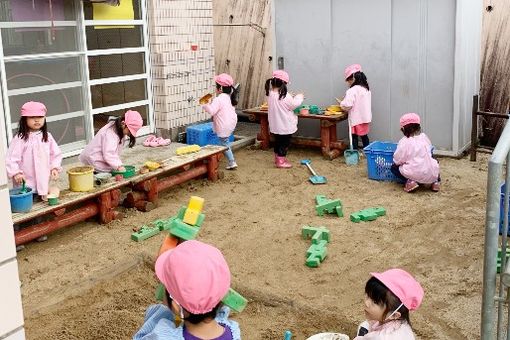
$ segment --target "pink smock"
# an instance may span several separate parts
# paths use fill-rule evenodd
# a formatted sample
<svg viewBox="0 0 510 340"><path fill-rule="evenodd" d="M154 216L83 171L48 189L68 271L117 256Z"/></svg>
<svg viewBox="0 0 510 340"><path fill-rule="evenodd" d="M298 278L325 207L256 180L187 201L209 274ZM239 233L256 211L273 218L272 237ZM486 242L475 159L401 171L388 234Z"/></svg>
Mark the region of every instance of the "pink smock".
<svg viewBox="0 0 510 340"><path fill-rule="evenodd" d="M381 324L378 322L369 322L370 326L369 333L363 336L357 336L352 340L415 340L414 334L410 326L407 322L399 320L394 320L396 321L391 321Z"/></svg>
<svg viewBox="0 0 510 340"><path fill-rule="evenodd" d="M40 130L36 132L30 132L27 140L23 140L17 134L10 143L6 157L6 165L7 175L11 178L18 174L24 174L26 185L42 196L46 196L48 192L51 170L56 169L61 173L62 153L54 138L48 132L48 142L43 142L43 134Z"/></svg>
<svg viewBox="0 0 510 340"><path fill-rule="evenodd" d="M340 105L344 107L350 107L348 118L350 122L352 127L365 123L369 123L372 121L371 100L371 92L364 87L359 85L355 85L347 90L346 94Z"/></svg>
<svg viewBox="0 0 510 340"><path fill-rule="evenodd" d="M293 96L287 93L286 97L280 100L278 91L272 90L267 98L268 108L268 119L270 132L274 134L285 135L293 134L297 131L298 117L294 114L293 110L303 103L304 97L301 93L293 97Z"/></svg>
<svg viewBox="0 0 510 340"><path fill-rule="evenodd" d="M123 147L124 139L121 141L115 130L115 121L111 121L98 131L97 133L91 141L80 154L79 159L82 164L93 166L98 171L105 172L109 172L117 169L123 165L122 161L120 157Z"/></svg>
<svg viewBox="0 0 510 340"><path fill-rule="evenodd" d="M432 144L428 137L424 133L418 134L420 135L409 137L403 137L399 142L393 157L394 163L399 166L399 170L403 176L419 183L428 184L436 182L438 180L439 172L439 163L431 156Z"/></svg>
<svg viewBox="0 0 510 340"><path fill-rule="evenodd" d="M218 137L226 138L230 136L233 132L236 126L237 122L237 115L234 107L231 103L231 100L229 95L225 93L221 93L216 97L213 100L210 104L202 105L203 109L211 115L213 120L213 128Z"/></svg>

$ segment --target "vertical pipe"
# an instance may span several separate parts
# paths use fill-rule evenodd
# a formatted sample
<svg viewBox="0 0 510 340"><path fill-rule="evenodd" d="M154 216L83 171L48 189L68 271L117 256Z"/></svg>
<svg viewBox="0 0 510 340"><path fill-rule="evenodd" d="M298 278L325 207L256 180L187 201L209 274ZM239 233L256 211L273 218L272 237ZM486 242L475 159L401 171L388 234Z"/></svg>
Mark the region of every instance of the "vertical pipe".
<svg viewBox="0 0 510 340"><path fill-rule="evenodd" d="M473 95L472 116L471 138L470 160L471 161L476 161L476 150L478 142L478 114L477 116L478 108L478 95Z"/></svg>
<svg viewBox="0 0 510 340"><path fill-rule="evenodd" d="M510 171L509 167L510 163L510 154L508 154L506 161L506 170L504 200L504 212L503 221L500 221L500 226L502 222L501 252L500 282L498 293L499 300L498 301L498 309L497 332L497 340L503 339L504 329L505 328L503 323L504 315L504 309L505 287L503 284L503 271L506 266L506 252L507 244L508 222L509 199L508 194L509 196L510 186L508 185L510 182Z"/></svg>
<svg viewBox="0 0 510 340"><path fill-rule="evenodd" d="M502 164L492 159L489 161L488 170L487 197L484 254L483 283L482 306L481 329L481 339L490 339L494 336L492 328L494 316L494 300L496 289L496 263L498 244L499 228L499 218L500 188L502 172Z"/></svg>

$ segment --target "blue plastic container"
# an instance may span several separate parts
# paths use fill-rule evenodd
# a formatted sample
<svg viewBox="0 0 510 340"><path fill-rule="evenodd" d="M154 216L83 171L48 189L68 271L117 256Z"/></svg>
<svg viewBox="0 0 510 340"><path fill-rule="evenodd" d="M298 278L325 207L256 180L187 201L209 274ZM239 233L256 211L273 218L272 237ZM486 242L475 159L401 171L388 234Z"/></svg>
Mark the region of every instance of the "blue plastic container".
<svg viewBox="0 0 510 340"><path fill-rule="evenodd" d="M504 216L504 197L505 189L505 185L504 183L501 187L500 202L500 217L499 230L499 234L501 235L503 230ZM510 225L510 208L509 210L509 227ZM508 235L510 236L510 227L507 234Z"/></svg>
<svg viewBox="0 0 510 340"><path fill-rule="evenodd" d="M391 142L387 142L375 141L368 145L364 150L367 160L367 170L369 179L385 181L393 181L402 183L403 181L394 175L391 171L391 167L393 163L393 155L398 144Z"/></svg>
<svg viewBox="0 0 510 340"><path fill-rule="evenodd" d="M186 129L186 144L196 144L200 146L209 145L221 145L218 136L214 133L213 128L212 122L208 122L210 123L206 123L189 126ZM232 142L234 141L234 137L232 134L229 138L229 141Z"/></svg>
<svg viewBox="0 0 510 340"><path fill-rule="evenodd" d="M32 189L27 187L26 190L28 191L25 193L20 193L21 188L15 188L9 190L10 198L11 212L16 213L22 213L30 211L32 207L33 203L33 194Z"/></svg>

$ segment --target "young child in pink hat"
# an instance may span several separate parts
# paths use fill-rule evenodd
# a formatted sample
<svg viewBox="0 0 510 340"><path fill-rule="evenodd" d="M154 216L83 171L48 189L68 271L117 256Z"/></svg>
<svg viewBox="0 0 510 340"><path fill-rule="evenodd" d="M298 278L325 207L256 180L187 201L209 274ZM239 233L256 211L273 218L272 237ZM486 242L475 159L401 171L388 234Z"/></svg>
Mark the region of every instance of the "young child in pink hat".
<svg viewBox="0 0 510 340"><path fill-rule="evenodd" d="M241 340L241 333L238 323L228 318L230 309L225 306L221 306L221 302L230 288L230 273L229 268L222 254L217 248L195 240L190 240L180 244L173 249L164 251L157 259L155 267L156 276L163 284L166 290L166 298L163 304L150 305L146 312L143 327L134 335L133 340L155 339L176 340L201 340L205 339L218 340Z"/></svg>
<svg viewBox="0 0 510 340"><path fill-rule="evenodd" d="M410 324L409 312L417 309L420 305L424 296L424 292L420 284L407 272L401 269L391 269L381 273L371 273L371 277L367 282L365 288L365 296L364 309L367 320L359 326L357 335L354 340L376 339L379 340L416 340Z"/></svg>
<svg viewBox="0 0 510 340"><path fill-rule="evenodd" d="M216 91L217 95L211 102L201 107L212 116L214 132L216 133L222 145L228 147L224 154L228 161L226 168L228 170L233 170L237 168L237 164L230 146L229 138L236 126L237 122L237 115L234 106L237 105L237 90L234 86L234 81L232 77L225 73L217 75L214 79L216 84Z"/></svg>
<svg viewBox="0 0 510 340"><path fill-rule="evenodd" d="M369 139L368 135L370 128L370 124L372 120L371 99L371 94L366 75L362 72L361 65L357 64L354 64L347 67L344 71L344 78L349 87L344 98L339 102L344 111L348 111L348 119L351 127L351 131L353 143L353 148L358 150L358 136L360 136L364 147L369 146Z"/></svg>
<svg viewBox="0 0 510 340"><path fill-rule="evenodd" d="M304 99L304 95L300 93L294 96L288 93L287 88L289 81L289 77L288 73L282 70L277 70L272 73L272 78L266 80L265 87L265 92L267 97L268 109L268 119L270 132L274 135L274 157L275 166L279 168L291 168L292 164L287 159L287 155L291 140L293 134L297 131L298 117L294 114L293 110L300 105Z"/></svg>
<svg viewBox="0 0 510 340"><path fill-rule="evenodd" d="M27 185L45 201L48 194L50 179L56 180L62 170L61 166L62 158L61 150L52 136L47 130L47 123L45 118L47 110L44 104L39 102L26 102L21 109L21 116L17 133L12 140L9 146L6 157L6 165L7 175L13 180L13 184L17 186L21 185L24 179Z"/></svg>
<svg viewBox="0 0 510 340"><path fill-rule="evenodd" d="M125 138L129 137L129 148L132 148L135 144L138 130L143 126L143 120L139 112L130 110L122 116L112 121L108 122L105 126L100 129L91 141L80 154L79 159L82 164L93 166L97 172L109 172L113 170L124 171L123 163L120 157L123 147Z"/></svg>
<svg viewBox="0 0 510 340"><path fill-rule="evenodd" d="M391 168L392 173L399 178L405 181L404 191L411 192L417 189L420 184L431 184L431 189L436 192L440 190L440 183L439 164L432 156L432 144L426 134L421 132L420 117L415 113L406 113L400 119L400 126L404 136L399 142L393 157L394 163Z"/></svg>

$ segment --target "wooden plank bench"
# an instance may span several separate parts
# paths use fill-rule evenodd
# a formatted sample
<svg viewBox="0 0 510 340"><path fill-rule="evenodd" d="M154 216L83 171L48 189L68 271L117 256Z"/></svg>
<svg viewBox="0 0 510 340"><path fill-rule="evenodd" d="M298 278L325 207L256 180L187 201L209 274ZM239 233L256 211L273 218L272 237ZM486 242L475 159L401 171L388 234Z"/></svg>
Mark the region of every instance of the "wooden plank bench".
<svg viewBox="0 0 510 340"><path fill-rule="evenodd" d="M157 205L159 192L198 177L206 175L209 180L215 181L223 174L218 171L218 165L225 147L221 146L205 146L198 152L179 156L175 154L175 149L183 144L175 143L168 147L150 148L137 146L124 152L123 157L125 164L136 165L137 171L147 160L164 161L161 167L157 169L144 174L138 174L132 177L117 182L113 180L99 186L88 192L73 192L68 189L61 190L58 205L50 206L45 202L35 202L30 212L24 213L13 213L12 217L14 225L27 224L35 220L34 224L15 232L16 245L23 244L54 231L97 216L100 223L108 223L115 219L123 217L115 209L122 203L127 207L136 208L142 211L149 211ZM67 174L63 173L59 184L61 188L68 188ZM36 222L44 217L45 221Z"/></svg>
<svg viewBox="0 0 510 340"><path fill-rule="evenodd" d="M299 120L305 119L318 120L320 121L320 139L297 137L292 137L292 143L298 145L320 147L324 157L331 160L341 155L343 151L347 148L347 144L343 141L337 139L337 123L347 119L347 114L342 112L338 115L330 116L325 115L299 114L297 115ZM261 144L261 148L265 150L269 148L270 140L270 136L268 120L268 112L257 108L243 110L243 112L252 116L256 119L260 119L260 131L257 137Z"/></svg>

